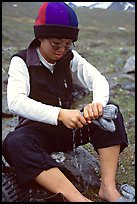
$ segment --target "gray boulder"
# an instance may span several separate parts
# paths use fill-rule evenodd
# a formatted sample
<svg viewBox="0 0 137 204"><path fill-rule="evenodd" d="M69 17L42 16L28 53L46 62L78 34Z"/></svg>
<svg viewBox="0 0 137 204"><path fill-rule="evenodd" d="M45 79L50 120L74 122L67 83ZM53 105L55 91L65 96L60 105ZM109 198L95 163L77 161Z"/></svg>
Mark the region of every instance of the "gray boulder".
<svg viewBox="0 0 137 204"><path fill-rule="evenodd" d="M66 168L68 172L73 176L71 177L75 179L73 180L72 178L72 183L82 192L86 191L91 188L98 188L100 185L100 180L98 175L99 169L99 161L92 155L82 146L80 146L75 149L75 150L65 153L61 152L52 153L51 157L57 161L57 162L62 164L62 166Z"/></svg>
<svg viewBox="0 0 137 204"><path fill-rule="evenodd" d="M134 55L130 57L129 57L126 62L124 66L123 71L128 74L129 73L135 73L135 55Z"/></svg>

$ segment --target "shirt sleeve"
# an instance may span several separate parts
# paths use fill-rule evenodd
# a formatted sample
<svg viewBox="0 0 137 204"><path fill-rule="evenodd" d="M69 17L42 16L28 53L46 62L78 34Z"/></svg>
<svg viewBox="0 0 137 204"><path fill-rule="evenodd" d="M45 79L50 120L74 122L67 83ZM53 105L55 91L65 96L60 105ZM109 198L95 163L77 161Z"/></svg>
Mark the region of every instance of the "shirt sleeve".
<svg viewBox="0 0 137 204"><path fill-rule="evenodd" d="M14 115L18 115L26 118L32 120L50 124L55 125L57 125L58 121L58 116L60 109L59 107L55 107L50 105L42 104L43 103L37 101L30 98L29 99L30 87L30 80L29 76L28 69L24 61L20 57L14 56L11 60L9 69L8 74L9 78L8 76L7 95L7 101L9 109L9 111L13 113Z"/></svg>
<svg viewBox="0 0 137 204"><path fill-rule="evenodd" d="M72 72L75 77L77 77L77 80L75 78L75 82L77 81L82 84L82 86L83 86L88 89L88 90L93 92L93 98L92 103L96 103L98 102L102 104L105 107L109 99L109 85L107 80L106 79L94 66L87 62L85 58L84 58L74 50L72 50L74 57L71 62L71 66Z"/></svg>

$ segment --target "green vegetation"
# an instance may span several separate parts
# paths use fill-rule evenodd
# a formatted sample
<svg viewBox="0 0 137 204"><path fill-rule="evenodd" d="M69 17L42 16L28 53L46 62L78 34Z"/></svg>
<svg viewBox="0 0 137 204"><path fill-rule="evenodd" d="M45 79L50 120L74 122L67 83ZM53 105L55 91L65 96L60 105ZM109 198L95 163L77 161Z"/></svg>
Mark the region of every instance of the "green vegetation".
<svg viewBox="0 0 137 204"><path fill-rule="evenodd" d="M75 10L78 16L79 20L80 28L79 39L76 43L76 50L91 63L108 78L112 76L118 71L122 72L123 67L127 59L131 56L135 54L135 13L127 12L105 11L107 10L97 9L91 10L87 8L77 8ZM2 45L3 49L8 48L10 49L4 52L2 60L3 67L7 70L10 58L14 51L26 47L30 41L34 38L33 31L33 26L35 17L36 19L37 12L40 2L2 2ZM120 184L127 183L133 186L135 185L135 137L135 125L127 126L129 119L135 117L135 97L134 92L131 92L118 86L117 85L114 89L110 90L111 95L111 99L119 105L123 114L127 133L128 133L129 143L129 147L121 154L119 164L117 175L117 182ZM92 96L90 94L79 101L75 101L73 105L76 107L82 104L90 102ZM93 190L92 189L85 193L89 196L88 197L93 199L97 202L97 189ZM91 146L88 144L84 146L96 157L98 156ZM127 82L127 78L121 78L117 77L115 80L120 84ZM12 7L13 3L17 3L18 7ZM121 52L122 48L126 50L126 52Z"/></svg>

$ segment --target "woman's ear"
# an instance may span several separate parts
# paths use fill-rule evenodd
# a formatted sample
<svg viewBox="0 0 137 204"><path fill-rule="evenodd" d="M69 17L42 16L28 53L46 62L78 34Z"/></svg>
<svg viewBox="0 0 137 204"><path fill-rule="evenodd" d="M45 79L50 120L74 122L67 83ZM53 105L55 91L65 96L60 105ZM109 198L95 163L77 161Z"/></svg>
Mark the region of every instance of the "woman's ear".
<svg viewBox="0 0 137 204"><path fill-rule="evenodd" d="M41 43L42 39L42 38L38 38L38 39Z"/></svg>

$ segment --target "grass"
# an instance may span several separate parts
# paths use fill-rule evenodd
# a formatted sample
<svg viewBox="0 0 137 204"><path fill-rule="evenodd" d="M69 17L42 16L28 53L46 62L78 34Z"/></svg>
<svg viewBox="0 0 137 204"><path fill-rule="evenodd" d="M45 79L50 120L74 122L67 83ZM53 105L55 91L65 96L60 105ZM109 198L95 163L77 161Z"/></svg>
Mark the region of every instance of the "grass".
<svg viewBox="0 0 137 204"><path fill-rule="evenodd" d="M96 9L92 10L85 8L79 8L75 10L78 16L80 32L78 42L76 42L76 50L108 78L113 76L117 71L122 73L124 64L129 57L135 54L135 13L127 12L106 11L101 9ZM13 2L2 2L2 47L7 50L3 51L2 60L2 68L7 71L9 64L11 55L18 50L26 47L33 38L33 28L34 20L36 17L38 8L41 2L16 2L18 7L13 7ZM111 99L119 105L124 118L125 125L129 141L129 145L120 156L119 162L119 166L117 174L117 181L119 184L126 183L135 187L135 126L133 125L129 126L129 118L135 117L135 97L134 93L124 89L119 86L117 86L111 90ZM80 101L75 100L72 107L78 107L83 104L91 102L92 93L80 99ZM84 192L87 196L95 201L98 201L97 193L98 189L91 189L87 192ZM98 157L92 146L88 144L84 146L96 157ZM120 84L127 82L127 78L119 78L118 76L115 80ZM121 49L126 49L126 53L122 53ZM120 30L119 27L122 27L126 30Z"/></svg>

